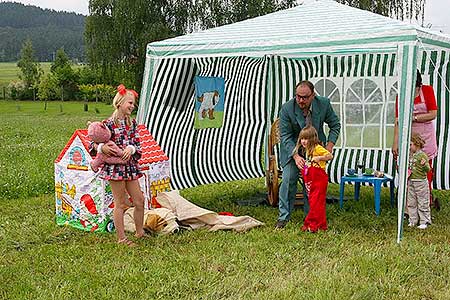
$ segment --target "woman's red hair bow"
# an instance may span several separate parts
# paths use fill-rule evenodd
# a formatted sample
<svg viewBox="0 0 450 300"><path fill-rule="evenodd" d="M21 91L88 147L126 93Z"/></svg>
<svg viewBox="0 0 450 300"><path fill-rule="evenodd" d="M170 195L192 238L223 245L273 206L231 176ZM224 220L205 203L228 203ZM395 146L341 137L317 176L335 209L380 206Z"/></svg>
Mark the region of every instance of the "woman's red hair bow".
<svg viewBox="0 0 450 300"><path fill-rule="evenodd" d="M130 91L136 99L137 99L139 95L135 90L131 89L129 89L127 90L125 86L122 84L120 84L117 88L118 93L123 96L124 95L125 95L128 90L129 91Z"/></svg>

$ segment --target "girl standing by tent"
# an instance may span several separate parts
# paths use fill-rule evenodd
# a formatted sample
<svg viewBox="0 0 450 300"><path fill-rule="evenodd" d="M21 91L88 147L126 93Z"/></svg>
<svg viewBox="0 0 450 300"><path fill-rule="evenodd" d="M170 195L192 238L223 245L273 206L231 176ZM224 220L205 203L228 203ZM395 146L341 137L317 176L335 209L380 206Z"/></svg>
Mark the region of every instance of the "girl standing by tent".
<svg viewBox="0 0 450 300"><path fill-rule="evenodd" d="M328 174L325 172L326 162L332 159L333 155L321 145L316 129L311 126L307 126L300 131L299 137L294 151L298 152L299 148L303 147L305 151L306 162L302 172L309 201L310 209L304 221L304 225L302 227L302 231L316 232L319 230L327 230L326 211L326 194L328 182Z"/></svg>
<svg viewBox="0 0 450 300"><path fill-rule="evenodd" d="M410 148L411 152L409 162L409 170L410 174L408 179L407 192L407 205L409 216L409 225L407 226L413 227L419 224L418 228L422 229L426 229L431 222L430 203L429 204L430 191L428 185L427 174L430 168L428 155L422 150L424 148L425 142L419 134L415 133L411 136Z"/></svg>
<svg viewBox="0 0 450 300"><path fill-rule="evenodd" d="M144 210L144 197L139 185L138 179L143 175L139 169L138 160L141 156L140 142L135 119L131 120L130 116L135 107L136 102L138 95L134 90L127 89L121 84L113 100L113 106L115 109L111 117L105 121L105 125L109 128L112 134L111 139L118 146L123 150L123 154L122 159L127 160L127 164L115 165L105 164L100 172L100 178L109 181L114 199L114 223L118 239L118 243L130 246L136 245L126 237L124 229L124 211L126 208L126 202L127 194L132 198L134 206L134 219L136 230L135 237L140 238L144 236L143 224ZM98 144L97 151L110 156L115 156L114 150L106 145Z"/></svg>
<svg viewBox="0 0 450 300"><path fill-rule="evenodd" d="M415 89L415 93L413 113L413 118L411 128L411 134L417 133L424 139L426 143L423 150L427 155L429 159L429 164L431 168L427 174L428 184L430 192L430 203L432 203L432 183L433 177L432 160L436 157L438 152L436 136L436 131L434 121L436 118L438 110L434 91L432 86L422 84L422 77L419 71L417 70ZM398 103L396 103L396 115L394 131L394 138L392 150L395 160L398 156L398 143L399 139L398 122ZM436 198L434 205L439 209L439 203Z"/></svg>

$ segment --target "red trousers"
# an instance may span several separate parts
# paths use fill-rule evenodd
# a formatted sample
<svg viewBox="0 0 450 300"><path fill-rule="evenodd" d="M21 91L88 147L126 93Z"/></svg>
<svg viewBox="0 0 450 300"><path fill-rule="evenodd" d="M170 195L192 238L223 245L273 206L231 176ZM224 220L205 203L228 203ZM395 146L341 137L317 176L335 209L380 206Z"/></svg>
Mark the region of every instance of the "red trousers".
<svg viewBox="0 0 450 300"><path fill-rule="evenodd" d="M308 197L310 208L309 212L304 221L304 224L302 228L303 231L307 231L316 232L320 229L321 230L327 230L326 211L326 196L328 181L328 176L322 168L313 166L303 169L303 176Z"/></svg>
<svg viewBox="0 0 450 300"><path fill-rule="evenodd" d="M431 191L432 191L432 184L433 178L434 172L433 174L432 160L429 160L429 164L431 168L429 172L427 174L428 183L429 187L430 195L430 205L433 204L433 199Z"/></svg>

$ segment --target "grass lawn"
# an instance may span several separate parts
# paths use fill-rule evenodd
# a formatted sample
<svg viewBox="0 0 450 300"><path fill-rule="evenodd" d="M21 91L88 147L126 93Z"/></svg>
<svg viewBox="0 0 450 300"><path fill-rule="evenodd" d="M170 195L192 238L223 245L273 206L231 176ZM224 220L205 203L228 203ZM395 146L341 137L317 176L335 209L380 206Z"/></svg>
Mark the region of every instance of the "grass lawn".
<svg viewBox="0 0 450 300"><path fill-rule="evenodd" d="M2 171L0 180L0 299L450 299L450 207L447 202L450 192L436 191L442 202L441 211L432 211L434 224L428 230L405 228L404 239L400 245L396 244L396 209L390 207L387 188L382 191L381 215L375 217L372 188L362 188L360 202L347 201L342 211L336 203L327 205L329 231L315 234L302 233L299 229L304 215L301 209L295 210L292 220L284 230L278 231L273 229L279 210L266 206L238 206L235 201L259 197L265 192L263 178L201 186L180 191L185 198L203 207L216 211L229 211L236 215L250 215L267 224L246 233L194 231L185 231L176 235L150 237L138 242L140 247L132 248L117 245L115 234L91 234L67 227L58 227L54 221L53 162L75 129L85 127L86 121L106 118L112 109L102 103L95 107L101 112L96 114L94 104L89 103L89 112L83 112L83 102L49 102L46 112L42 102L24 102L0 101L0 116L3 122L0 128L0 167ZM330 184L329 193L338 197L338 187ZM346 186L345 197L352 199L352 186Z"/></svg>
<svg viewBox="0 0 450 300"><path fill-rule="evenodd" d="M20 77L18 77L19 70L17 66L17 63L13 62L9 63L1 62L0 65L0 89L4 86L8 86L8 85L12 80L16 80Z"/></svg>
<svg viewBox="0 0 450 300"><path fill-rule="evenodd" d="M0 130L0 168L2 172L0 178L0 197L11 199L36 196L43 194L53 193L54 179L54 173L53 162L63 148L75 129L86 128L87 121L101 120L109 116L112 111L112 107L101 103L88 103L89 112L84 112L84 102L57 102L49 101L45 110L45 103L38 101L0 101L0 112L2 123ZM100 114L95 112L96 107Z"/></svg>
<svg viewBox="0 0 450 300"><path fill-rule="evenodd" d="M20 70L17 66L17 62L0 62L0 88L2 89L3 86L7 87L11 81L20 79L19 78ZM50 72L51 62L41 62L39 63L44 73L44 74ZM75 69L81 68L81 66L75 65L71 67ZM3 95L0 96L3 97Z"/></svg>

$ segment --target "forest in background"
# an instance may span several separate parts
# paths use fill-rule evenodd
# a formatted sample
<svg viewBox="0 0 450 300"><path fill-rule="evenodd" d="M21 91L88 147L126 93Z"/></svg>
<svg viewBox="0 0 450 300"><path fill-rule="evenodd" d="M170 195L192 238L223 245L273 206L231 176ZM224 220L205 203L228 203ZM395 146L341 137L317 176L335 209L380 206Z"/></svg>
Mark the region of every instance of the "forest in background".
<svg viewBox="0 0 450 300"><path fill-rule="evenodd" d="M23 45L27 39L31 40L33 46L35 58L40 62L53 61L57 50L63 48L67 55L74 61L85 61L84 46L84 35L85 21L86 17L80 14L54 11L33 6L27 6L19 3L9 2L0 2L0 62L4 62L17 61L20 57L20 52Z"/></svg>

